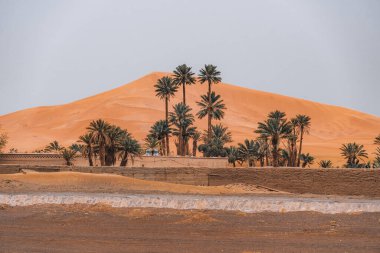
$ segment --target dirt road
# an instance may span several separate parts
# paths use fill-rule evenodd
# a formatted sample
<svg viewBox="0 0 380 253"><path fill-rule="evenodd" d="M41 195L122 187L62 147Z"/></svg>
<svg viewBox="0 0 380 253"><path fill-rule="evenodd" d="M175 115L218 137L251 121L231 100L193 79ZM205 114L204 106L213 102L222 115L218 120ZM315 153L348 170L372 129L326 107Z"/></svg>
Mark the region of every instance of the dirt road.
<svg viewBox="0 0 380 253"><path fill-rule="evenodd" d="M1 206L0 211L0 252L380 252L380 213L346 214L324 214L309 212L279 213L266 213L248 214L237 212L215 211L192 211L161 209L137 209L115 208L98 205L93 206L79 205L42 205L38 206L18 207Z"/></svg>

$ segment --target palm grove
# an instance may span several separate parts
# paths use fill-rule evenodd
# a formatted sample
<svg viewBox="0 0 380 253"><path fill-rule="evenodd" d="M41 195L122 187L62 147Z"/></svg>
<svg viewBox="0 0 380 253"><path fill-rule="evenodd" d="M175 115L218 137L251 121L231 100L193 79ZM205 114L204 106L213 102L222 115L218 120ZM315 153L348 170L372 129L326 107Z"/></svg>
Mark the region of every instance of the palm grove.
<svg viewBox="0 0 380 253"><path fill-rule="evenodd" d="M247 139L235 146L226 146L233 141L230 131L220 123L213 123L224 118L226 107L220 95L213 91L213 87L222 81L221 74L215 65L205 65L196 76L191 67L184 64L176 67L171 76L165 76L157 80L154 86L156 96L164 102L165 118L157 121L151 127L148 134L144 140L144 147L148 154L155 155L156 149L161 156L168 156L174 153L180 156L196 156L198 150L205 157L228 157L228 162L234 166L244 164L249 167L258 166L272 166L307 167L314 163L315 158L308 153L302 153L304 138L309 132L311 125L311 120L309 116L300 114L288 120L285 113L277 110L269 113L264 121L258 123L258 127L253 132L257 137L253 139ZM87 158L90 166L94 165L97 158L101 166L112 166L119 162L119 166L126 166L129 161L142 154L144 149L136 139L127 130L111 124L101 119L99 119L90 123L87 133L79 137L79 141L68 148L59 147L58 143L54 142L47 146L46 151L53 151L62 153L68 165L72 164L72 161L78 152ZM362 145L354 143L342 144L342 156L347 159L346 167L364 167L369 165L360 163L362 158L366 158L367 154ZM199 109L194 116L193 110L186 102L186 89L197 82L208 86L208 92L200 97L196 103ZM196 116L199 119L207 119L207 130L201 131L194 125ZM171 98L175 97L182 88L182 102L170 106ZM317 164L321 167L328 168L334 166L330 160L322 160ZM171 152L170 147L170 140L174 142L176 150ZM376 165L380 165L380 148L378 148L377 161ZM380 136L377 142L380 146Z"/></svg>

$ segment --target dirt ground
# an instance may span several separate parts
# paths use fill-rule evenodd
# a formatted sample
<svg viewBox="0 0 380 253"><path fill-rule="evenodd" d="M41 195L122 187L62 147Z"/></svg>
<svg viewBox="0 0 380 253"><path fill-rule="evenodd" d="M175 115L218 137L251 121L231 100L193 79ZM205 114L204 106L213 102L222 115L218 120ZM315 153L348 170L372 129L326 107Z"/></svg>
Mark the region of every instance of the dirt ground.
<svg viewBox="0 0 380 253"><path fill-rule="evenodd" d="M215 211L184 211L164 209L121 209L98 205L94 206L76 205L65 206L50 205L27 207L14 207L4 206L0 207L0 252L184 252L342 252L380 252L380 213L348 214L331 215L307 212L289 213L268 213L246 214L237 212Z"/></svg>
<svg viewBox="0 0 380 253"><path fill-rule="evenodd" d="M106 193L159 192L171 193L188 194L228 195L233 194L281 194L285 193L275 190L260 186L239 183L220 186L196 186L153 181L143 180L112 174L94 174L74 172L49 172L45 173L30 171L24 173L10 174L0 174L0 192L5 193L36 192L91 192Z"/></svg>

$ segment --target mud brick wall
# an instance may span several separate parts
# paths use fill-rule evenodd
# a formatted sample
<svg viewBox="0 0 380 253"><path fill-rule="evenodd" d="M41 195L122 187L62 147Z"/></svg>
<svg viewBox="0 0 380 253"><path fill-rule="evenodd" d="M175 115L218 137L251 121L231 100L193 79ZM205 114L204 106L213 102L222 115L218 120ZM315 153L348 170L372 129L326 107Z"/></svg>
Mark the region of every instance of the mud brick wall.
<svg viewBox="0 0 380 253"><path fill-rule="evenodd" d="M122 175L140 179L192 185L213 186L240 183L253 184L288 192L301 194L346 195L360 195L374 197L380 197L380 169L313 169L291 168L192 168L184 167L178 168L166 167L158 168L136 167L132 168L118 167L79 167L57 166L13 165L0 165L0 174L9 173L17 173L24 169L29 169L42 172L71 171L86 173L108 173Z"/></svg>
<svg viewBox="0 0 380 253"><path fill-rule="evenodd" d="M275 189L295 193L305 193L319 194L356 195L360 195L380 197L380 169L349 169L345 168L337 169L313 169L291 168L251 168L243 169L242 168L233 170L219 169L212 170L209 174L209 185L221 185L235 183L244 183L264 186Z"/></svg>

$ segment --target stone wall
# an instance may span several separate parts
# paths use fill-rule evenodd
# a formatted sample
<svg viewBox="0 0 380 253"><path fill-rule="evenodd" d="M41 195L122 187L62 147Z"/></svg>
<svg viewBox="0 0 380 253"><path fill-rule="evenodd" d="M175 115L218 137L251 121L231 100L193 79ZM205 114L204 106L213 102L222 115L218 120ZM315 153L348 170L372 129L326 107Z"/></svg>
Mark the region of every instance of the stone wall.
<svg viewBox="0 0 380 253"><path fill-rule="evenodd" d="M39 171L73 171L91 173L112 173L142 179L193 185L209 185L213 186L237 183L243 183L263 186L293 193L303 193L335 195L360 195L374 197L380 197L380 169L312 169L290 168L201 168L174 168L166 167L158 168L136 167L132 168L116 167L78 167L56 166L38 166L16 165L0 165L0 173L16 173L23 169L31 169Z"/></svg>
<svg viewBox="0 0 380 253"><path fill-rule="evenodd" d="M227 158L214 158L192 157L171 157L149 156L136 157L133 162L129 160L127 167L148 167L152 168L173 167L198 167L221 168L228 166L228 162ZM16 153L18 154L0 154L0 164L10 164L31 165L62 166L66 164L61 154L22 154ZM78 155L73 162L75 166L88 166L88 160ZM119 166L120 161L115 164Z"/></svg>

